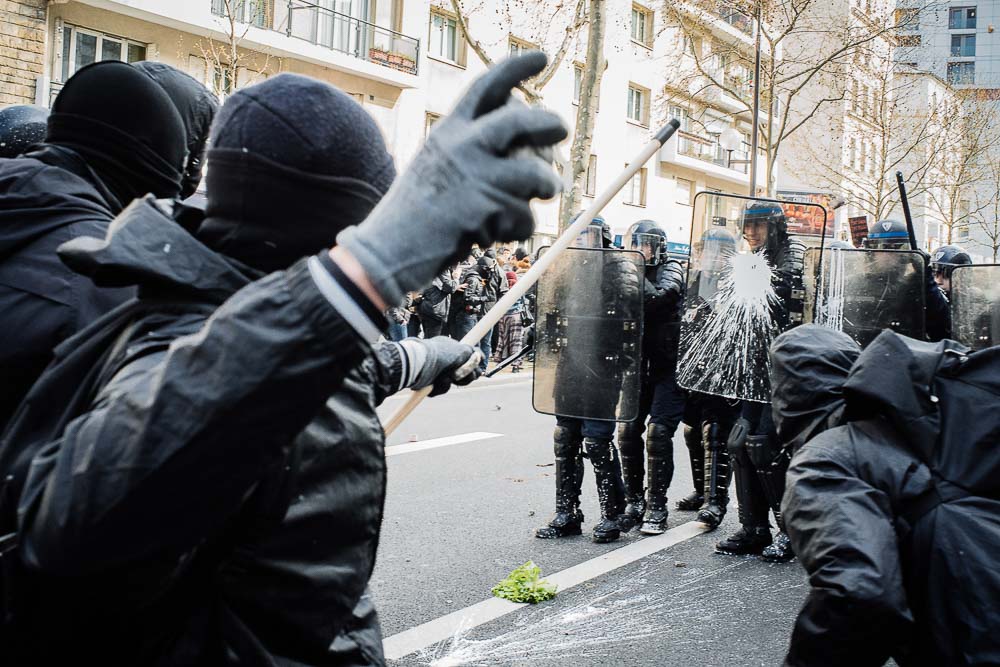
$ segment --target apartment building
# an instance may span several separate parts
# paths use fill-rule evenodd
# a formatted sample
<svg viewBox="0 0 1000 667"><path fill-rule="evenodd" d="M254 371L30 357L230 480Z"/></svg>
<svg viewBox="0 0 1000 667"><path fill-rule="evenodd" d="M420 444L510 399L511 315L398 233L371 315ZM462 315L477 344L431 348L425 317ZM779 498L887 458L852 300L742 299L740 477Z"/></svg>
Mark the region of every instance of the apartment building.
<svg viewBox="0 0 1000 667"><path fill-rule="evenodd" d="M554 2L518 3L499 0L467 4L469 13L460 20L446 0L13 0L6 3L0 45L1 104L26 103L50 104L64 81L82 66L100 59L159 60L183 69L223 97L234 90L280 72L295 72L328 81L354 96L376 117L399 164L405 164L415 154L433 123L449 110L464 89L486 67L464 37L463 24L492 60L533 47L555 52L565 31ZM600 87L600 106L590 159L584 203L609 184L658 127L672 116L682 120L681 131L606 208L605 215L618 235L640 219L654 219L667 230L674 249L683 252L688 242L694 195L701 190L743 194L749 190L749 116L744 105L692 76L693 48L710 60L714 48L753 50L753 22L709 0L676 3L679 10L700 18L700 34L687 36L653 0L609 3L605 56L609 62ZM575 36L558 70L542 91L543 103L574 125L586 44L586 30ZM531 246L543 245L557 233L558 202L537 204L538 233ZM744 90L749 84L749 70L719 57L711 62L719 77ZM733 152L722 149L719 139L728 128L740 133L743 145Z"/></svg>

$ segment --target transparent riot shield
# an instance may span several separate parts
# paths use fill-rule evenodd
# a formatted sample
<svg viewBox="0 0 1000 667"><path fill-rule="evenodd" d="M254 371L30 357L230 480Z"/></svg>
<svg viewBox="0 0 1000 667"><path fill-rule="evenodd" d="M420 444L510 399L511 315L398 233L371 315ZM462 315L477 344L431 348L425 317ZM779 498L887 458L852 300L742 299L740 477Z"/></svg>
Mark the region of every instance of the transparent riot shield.
<svg viewBox="0 0 1000 667"><path fill-rule="evenodd" d="M826 213L822 206L804 203L748 198L703 192L696 195L691 234L691 252L681 330L677 376L678 384L688 390L732 399L767 402L771 399L768 350L775 335L801 322L804 293L802 279L802 239L791 239L788 231L791 223L803 214L818 219L819 236L808 242L822 247L826 224Z"/></svg>
<svg viewBox="0 0 1000 667"><path fill-rule="evenodd" d="M641 360L643 256L636 252L569 247L556 259L537 283L535 358L533 386L533 407L540 413L593 420L631 421L637 418Z"/></svg>
<svg viewBox="0 0 1000 667"><path fill-rule="evenodd" d="M952 338L974 350L980 350L1000 344L1000 265L957 266L953 272L951 278Z"/></svg>
<svg viewBox="0 0 1000 667"><path fill-rule="evenodd" d="M903 335L921 340L925 338L925 278L924 259L918 252L902 250L836 249L821 250L817 248L807 251L805 265L806 304L805 319L846 333L862 347L866 346L885 329L891 329Z"/></svg>

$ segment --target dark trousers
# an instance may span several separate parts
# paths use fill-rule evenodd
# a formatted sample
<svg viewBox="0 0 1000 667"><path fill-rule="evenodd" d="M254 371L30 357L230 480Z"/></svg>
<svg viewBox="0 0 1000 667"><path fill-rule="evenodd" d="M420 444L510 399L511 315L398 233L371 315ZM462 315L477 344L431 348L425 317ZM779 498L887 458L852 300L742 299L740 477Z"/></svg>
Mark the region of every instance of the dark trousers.
<svg viewBox="0 0 1000 667"><path fill-rule="evenodd" d="M445 324L443 321L433 319L426 317L421 319L425 339L426 338L432 338L441 335Z"/></svg>
<svg viewBox="0 0 1000 667"><path fill-rule="evenodd" d="M422 324L421 318L414 312L411 316L407 325L408 337L419 337Z"/></svg>
<svg viewBox="0 0 1000 667"><path fill-rule="evenodd" d="M616 423L611 421L588 420L566 417L557 416L556 419L559 426L566 428L584 438L613 439Z"/></svg>
<svg viewBox="0 0 1000 667"><path fill-rule="evenodd" d="M453 323L453 328L451 334L456 340L460 340L471 331L478 321L479 316L475 314L471 314L466 312L461 312L456 314Z"/></svg>

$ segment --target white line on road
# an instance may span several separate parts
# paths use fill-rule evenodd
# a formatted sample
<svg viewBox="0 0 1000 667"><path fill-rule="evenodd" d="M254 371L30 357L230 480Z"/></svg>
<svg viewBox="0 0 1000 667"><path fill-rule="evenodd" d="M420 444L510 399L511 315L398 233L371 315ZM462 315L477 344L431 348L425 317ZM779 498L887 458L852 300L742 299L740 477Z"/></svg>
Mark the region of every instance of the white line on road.
<svg viewBox="0 0 1000 667"><path fill-rule="evenodd" d="M384 448L386 457L453 445L501 437L503 434L487 432L473 432L462 434L392 446Z"/></svg>
<svg viewBox="0 0 1000 667"><path fill-rule="evenodd" d="M384 639L383 646L385 658L395 660L452 637L460 630L465 631L496 619L524 607L526 603L514 603L498 598L492 598L451 613ZM703 533L708 529L705 525L697 522L688 522L657 536L643 539L561 571L545 578L556 585L562 591L612 571Z"/></svg>

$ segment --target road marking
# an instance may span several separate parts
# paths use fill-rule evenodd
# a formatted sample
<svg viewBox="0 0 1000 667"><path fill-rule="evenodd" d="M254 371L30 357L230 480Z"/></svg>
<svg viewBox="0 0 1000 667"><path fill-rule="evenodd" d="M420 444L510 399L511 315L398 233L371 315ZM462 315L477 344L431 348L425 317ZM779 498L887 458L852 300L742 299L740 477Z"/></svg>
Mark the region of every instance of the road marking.
<svg viewBox="0 0 1000 667"><path fill-rule="evenodd" d="M386 447L385 452L386 457L453 445L501 437L503 434L487 432L472 432L462 434Z"/></svg>
<svg viewBox="0 0 1000 667"><path fill-rule="evenodd" d="M464 632L513 612L528 605L524 603L514 603L498 598L491 598L383 639L383 648L386 659L396 660L454 636L460 630ZM563 591L651 555L657 552L706 532L708 527L698 522L688 522L654 537L647 537L544 578Z"/></svg>

